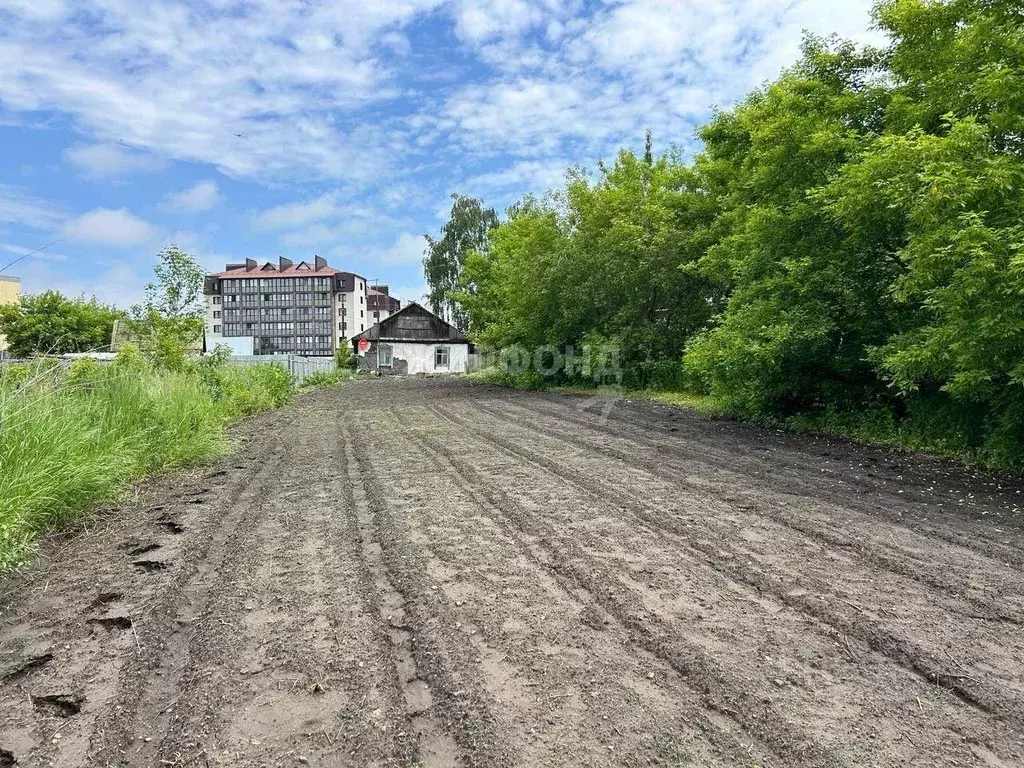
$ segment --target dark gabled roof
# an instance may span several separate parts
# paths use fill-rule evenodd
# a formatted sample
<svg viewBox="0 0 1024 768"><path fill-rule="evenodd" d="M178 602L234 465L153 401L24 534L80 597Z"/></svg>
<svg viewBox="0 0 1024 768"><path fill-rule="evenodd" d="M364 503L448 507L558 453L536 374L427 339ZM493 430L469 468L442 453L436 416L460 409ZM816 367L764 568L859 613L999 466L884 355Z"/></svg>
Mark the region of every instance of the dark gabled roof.
<svg viewBox="0 0 1024 768"><path fill-rule="evenodd" d="M471 343L459 330L417 303L411 303L365 331L351 338L352 343L364 338L371 341L400 341L430 343L446 342L453 343Z"/></svg>

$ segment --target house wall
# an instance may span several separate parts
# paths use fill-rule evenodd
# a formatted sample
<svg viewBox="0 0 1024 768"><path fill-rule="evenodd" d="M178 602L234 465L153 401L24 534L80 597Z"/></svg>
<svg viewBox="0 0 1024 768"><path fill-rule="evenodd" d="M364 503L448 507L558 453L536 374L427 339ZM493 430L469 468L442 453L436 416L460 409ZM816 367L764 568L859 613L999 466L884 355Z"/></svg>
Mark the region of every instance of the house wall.
<svg viewBox="0 0 1024 768"><path fill-rule="evenodd" d="M20 279L6 276L0 276L0 304L17 304L20 299ZM8 348L5 336L0 333L0 353Z"/></svg>
<svg viewBox="0 0 1024 768"><path fill-rule="evenodd" d="M426 343L404 342L384 342L392 347L393 364L392 368L383 367L382 372L386 374L420 374L429 373L434 374L465 373L468 369L468 343ZM370 348L364 353L358 353L360 357L358 369L364 371L375 371L377 364L377 350L372 342ZM445 368L434 368L435 351L438 346L449 347L449 366Z"/></svg>

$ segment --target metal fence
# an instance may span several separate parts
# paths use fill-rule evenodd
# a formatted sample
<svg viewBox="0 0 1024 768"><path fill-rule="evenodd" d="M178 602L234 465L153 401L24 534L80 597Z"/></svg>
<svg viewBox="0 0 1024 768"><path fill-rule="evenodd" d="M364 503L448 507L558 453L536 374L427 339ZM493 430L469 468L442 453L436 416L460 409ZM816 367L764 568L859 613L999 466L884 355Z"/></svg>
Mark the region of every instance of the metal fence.
<svg viewBox="0 0 1024 768"><path fill-rule="evenodd" d="M277 364L286 367L299 383L314 372L335 370L336 364L333 357L309 357L294 355L254 355L252 356L232 356L226 359L229 365L246 366L261 364Z"/></svg>

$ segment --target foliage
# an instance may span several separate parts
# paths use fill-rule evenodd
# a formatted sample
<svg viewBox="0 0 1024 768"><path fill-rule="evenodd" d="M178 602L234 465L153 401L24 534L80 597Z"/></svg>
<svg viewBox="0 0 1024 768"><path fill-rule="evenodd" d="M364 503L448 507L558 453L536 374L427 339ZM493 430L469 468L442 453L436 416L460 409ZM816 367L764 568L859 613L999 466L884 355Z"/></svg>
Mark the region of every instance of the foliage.
<svg viewBox="0 0 1024 768"><path fill-rule="evenodd" d="M124 315L120 310L100 303L93 299L70 299L55 291L47 291L39 294L22 296L18 305L0 305L0 334L6 334L10 354L14 357L27 357L37 354L58 354L104 350L108 349L111 341L114 321Z"/></svg>
<svg viewBox="0 0 1024 768"><path fill-rule="evenodd" d="M423 264L429 292L427 298L434 313L446 318L461 330L465 330L465 317L450 294L458 286L465 261L470 253L482 249L486 244L489 230L499 222L493 209L485 209L479 200L461 194L452 194L453 203L448 222L442 228L441 238L436 239L427 234L427 247Z"/></svg>
<svg viewBox="0 0 1024 768"><path fill-rule="evenodd" d="M284 367L271 364L248 367L227 366L213 358L202 358L173 373L159 369L145 360L138 350L126 344L112 364L103 365L91 360L77 360L67 369L47 363L0 367L0 573L16 567L31 555L35 535L65 525L95 505L114 499L146 473L194 464L225 452L226 423L258 410L276 407L291 400L292 380Z"/></svg>
<svg viewBox="0 0 1024 768"><path fill-rule="evenodd" d="M321 387L336 386L341 383L350 379L352 375L349 368L339 368L330 371L318 370L308 375L301 381L301 389L308 389Z"/></svg>
<svg viewBox="0 0 1024 768"><path fill-rule="evenodd" d="M204 325L202 296L205 274L193 256L172 245L161 250L157 256L158 262L154 268L155 280L145 286L144 302L132 307L130 329L143 350L159 367L169 370L180 370L184 364L186 353L202 335Z"/></svg>
<svg viewBox="0 0 1024 768"><path fill-rule="evenodd" d="M343 345L336 350L334 355L335 365L338 370L346 370L351 372L355 371L358 365L358 356L352 352L348 345Z"/></svg>
<svg viewBox="0 0 1024 768"><path fill-rule="evenodd" d="M683 341L706 322L721 299L722 287L715 281L679 268L700 257L710 210L695 186L696 176L672 154L655 160L636 157L632 152L622 151L611 168L604 168L594 183L578 168L570 172L564 191L541 200L527 198L509 210L508 219L492 232L486 256L474 251L467 260L460 291L454 294L468 316L470 330L481 344L498 347L518 345L531 349L550 344L562 350L581 347L591 333L620 348L628 384L639 386L650 384L651 361L677 360Z"/></svg>
<svg viewBox="0 0 1024 768"><path fill-rule="evenodd" d="M673 152L655 158L649 137L642 157L624 149L610 168L600 164L594 181L581 169L571 169L565 188L540 199L525 197L466 257L454 298L475 341L493 347L577 347L590 337L620 346L625 386L702 392L728 413L803 427L810 425L963 455L995 465L1024 465L1024 85L1024 7L1009 0L881 0L874 9L875 20L891 41L884 51L831 39L807 38L797 64L729 110L719 112L698 131L703 146L689 163Z"/></svg>
<svg viewBox="0 0 1024 768"><path fill-rule="evenodd" d="M696 267L701 274L730 282L733 291L716 322L688 343L685 367L700 386L740 414L789 413L841 398L860 402L878 392L878 381L865 358L865 349L884 340L893 327L887 287L897 274L892 261L881 257L893 245L884 226L856 238L836 227L808 193L824 183L869 141L887 97L882 88L869 84L875 56L861 55L845 44L829 50L821 41L809 40L801 62L770 87L751 96L730 113L721 113L702 132L706 150L698 160L698 171L710 179L718 210L714 240Z"/></svg>

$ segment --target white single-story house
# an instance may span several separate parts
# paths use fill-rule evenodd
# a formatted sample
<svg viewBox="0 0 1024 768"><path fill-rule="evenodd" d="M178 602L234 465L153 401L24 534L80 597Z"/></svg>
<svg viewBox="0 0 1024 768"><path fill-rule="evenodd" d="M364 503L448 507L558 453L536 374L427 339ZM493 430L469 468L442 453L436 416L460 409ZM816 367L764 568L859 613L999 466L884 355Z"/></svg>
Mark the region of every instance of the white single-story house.
<svg viewBox="0 0 1024 768"><path fill-rule="evenodd" d="M378 372L382 375L466 373L472 344L459 330L417 303L413 302L351 339L353 350L359 358L358 371Z"/></svg>

